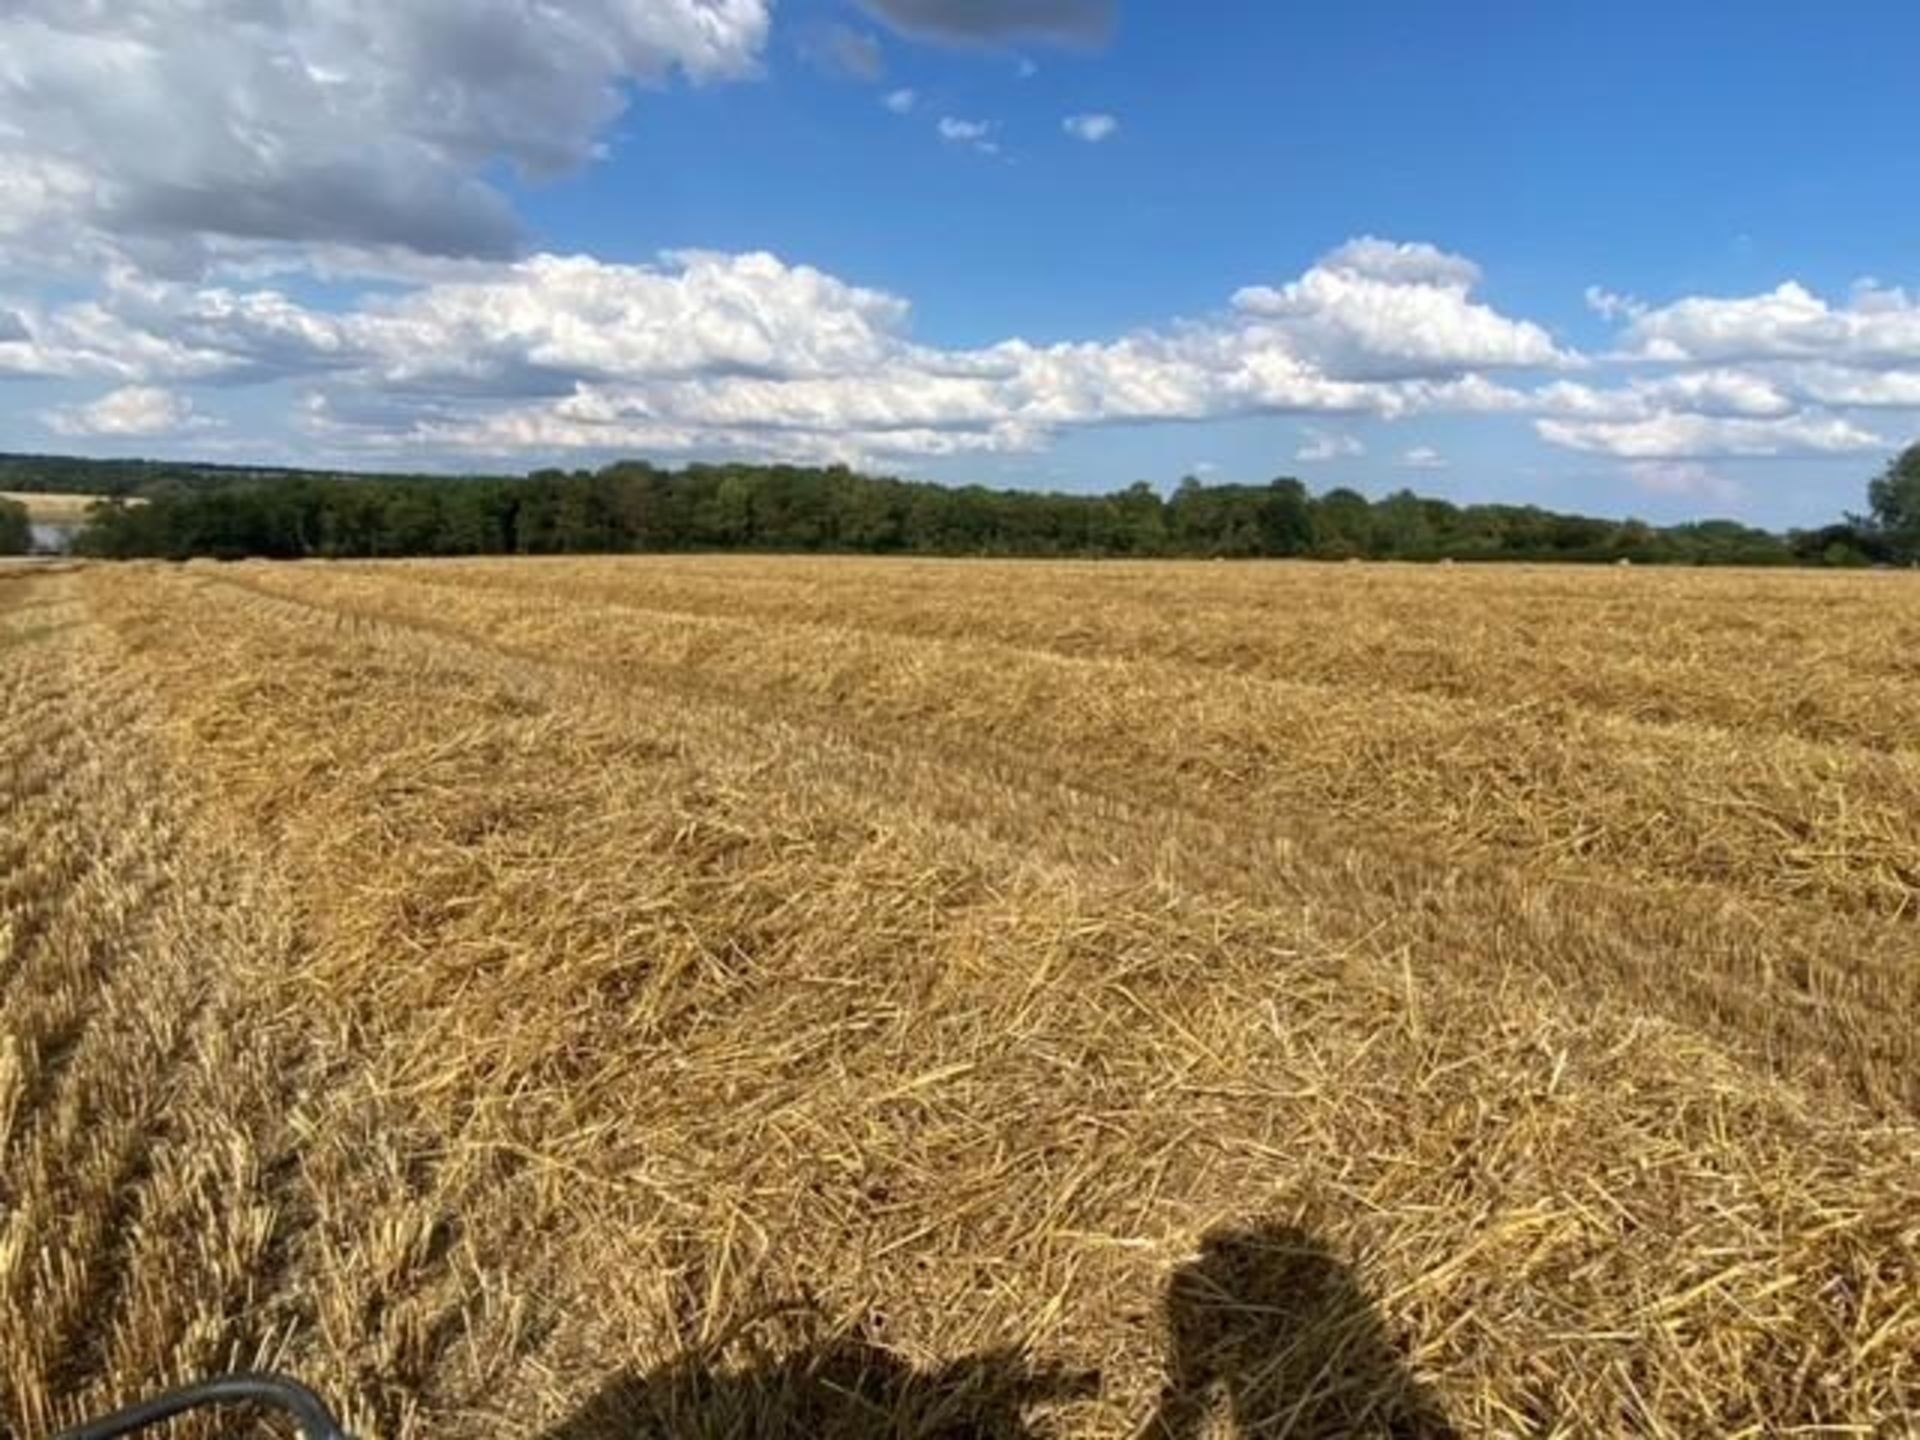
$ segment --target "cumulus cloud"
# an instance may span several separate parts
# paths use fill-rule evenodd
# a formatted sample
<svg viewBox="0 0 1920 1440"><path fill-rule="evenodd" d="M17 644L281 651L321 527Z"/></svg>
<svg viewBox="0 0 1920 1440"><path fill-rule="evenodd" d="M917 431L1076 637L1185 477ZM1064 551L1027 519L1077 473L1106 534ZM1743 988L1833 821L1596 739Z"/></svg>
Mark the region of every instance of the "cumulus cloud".
<svg viewBox="0 0 1920 1440"><path fill-rule="evenodd" d="M1397 463L1404 468L1423 470L1437 470L1447 468L1448 462L1439 451L1429 446L1419 446L1404 450Z"/></svg>
<svg viewBox="0 0 1920 1440"><path fill-rule="evenodd" d="M1629 459L1672 460L1723 457L1757 457L1859 453L1886 448L1887 439L1838 415L1797 414L1778 419L1753 419L1670 412L1633 421L1541 419L1535 422L1539 434L1548 441L1571 449Z"/></svg>
<svg viewBox="0 0 1920 1440"><path fill-rule="evenodd" d="M1258 286L1243 288L1232 297L1235 308L1247 315L1286 329L1329 375L1355 379L1393 379L1438 371L1563 366L1575 360L1535 323L1508 318L1471 297L1480 272L1470 261L1425 244L1397 244L1368 237L1343 246L1324 257L1301 278L1279 287Z"/></svg>
<svg viewBox="0 0 1920 1440"><path fill-rule="evenodd" d="M1665 305L1637 307L1622 334L1622 353L1640 363L1673 369L1667 385L1701 384L1710 375L1726 386L1739 386L1754 402L1740 411L1677 402L1671 407L1715 415L1790 416L1789 443L1775 453L1869 448L1883 442L1847 411L1920 411L1920 302L1906 291L1863 279L1845 301L1828 301L1793 279L1757 296L1692 296ZM1750 435L1740 431L1740 444L1749 444Z"/></svg>
<svg viewBox="0 0 1920 1440"><path fill-rule="evenodd" d="M1482 277L1478 264L1425 242L1392 242L1368 235L1348 241L1322 258L1320 267L1395 284L1424 285L1467 292L1479 284Z"/></svg>
<svg viewBox="0 0 1920 1440"><path fill-rule="evenodd" d="M169 332L171 327L150 328L122 316L98 298L50 310L31 304L15 315L18 339L0 340L0 376L141 381L157 379L212 379L228 367L221 356L201 353Z"/></svg>
<svg viewBox="0 0 1920 1440"><path fill-rule="evenodd" d="M1543 414L1565 418L1607 420L1645 420L1673 412L1688 412L1706 416L1774 418L1790 415L1800 408L1799 402L1777 382L1761 374L1732 369L1714 368L1651 379L1636 378L1621 386L1602 388L1561 380L1537 390L1532 407Z"/></svg>
<svg viewBox="0 0 1920 1440"><path fill-rule="evenodd" d="M1768 291L1743 297L1689 296L1660 306L1590 289L1588 302L1598 313L1623 321L1617 362L1669 372L1654 380L1639 378L1604 392L1565 384L1547 387L1540 395L1543 436L1575 448L1632 456L1844 454L1877 448L1889 442L1853 411L1920 411L1920 302L1906 291L1863 280L1843 302L1826 299L1795 280Z"/></svg>
<svg viewBox="0 0 1920 1440"><path fill-rule="evenodd" d="M1116 133L1119 127L1118 119L1111 114L1094 112L1071 115L1065 118L1062 123L1065 133L1075 139L1088 143L1097 144L1106 140Z"/></svg>
<svg viewBox="0 0 1920 1440"><path fill-rule="evenodd" d="M119 0L112 4L16 0L0 16L0 257L17 269L131 254L147 265L189 270L222 253L320 244L441 255L505 256L520 247L521 233L507 198L487 176L501 162L534 179L558 175L587 162L632 85L659 82L675 71L700 81L750 74L767 35L769 0L579 0L564 7L454 0Z"/></svg>
<svg viewBox="0 0 1920 1440"><path fill-rule="evenodd" d="M1856 289L1848 304L1835 306L1797 282L1789 281L1764 294L1735 298L1693 297L1636 313L1623 338L1643 358L1666 362L1808 360L1874 366L1894 364L1920 365L1920 305L1903 290L1864 285Z"/></svg>
<svg viewBox="0 0 1920 1440"><path fill-rule="evenodd" d="M41 417L50 430L68 437L117 437L153 436L206 427L213 422L195 414L191 401L168 390L149 386L129 386L112 391L89 404L52 410Z"/></svg>
<svg viewBox="0 0 1920 1440"><path fill-rule="evenodd" d="M608 264L586 257L537 256L493 280L430 287L364 314L361 323L382 354L381 377L401 384L413 376L494 371L503 365L545 367L572 378L603 379L637 376L669 380L699 375L791 380L869 371L892 353L909 311L905 302L886 293L849 284L808 266L790 266L765 253L730 256L700 251L670 254L666 269Z"/></svg>
<svg viewBox="0 0 1920 1440"><path fill-rule="evenodd" d="M901 33L918 38L956 44L992 46L1031 41L1086 46L1103 44L1111 33L1115 0L860 0L866 11Z"/></svg>
<svg viewBox="0 0 1920 1440"><path fill-rule="evenodd" d="M1920 410L1920 356L1916 356L1914 366L1904 369L1857 369L1826 362L1787 367L1779 373L1780 382L1794 393L1822 405L1876 409L1883 408Z"/></svg>
<svg viewBox="0 0 1920 1440"><path fill-rule="evenodd" d="M897 115L904 115L912 112L917 104L918 98L916 91L910 88L899 88L890 92L884 97L882 102L886 109Z"/></svg>
<svg viewBox="0 0 1920 1440"><path fill-rule="evenodd" d="M1074 427L1260 415L1405 417L1443 412L1526 416L1552 444L1637 461L1685 461L1720 455L1844 453L1880 447L1877 430L1808 396L1817 389L1836 396L1862 378L1852 369L1706 364L1594 383L1580 361L1535 324L1502 314L1477 297L1478 267L1434 247L1367 239L1336 248L1296 277L1244 290L1218 313L1106 339L1037 344L1015 337L973 348L943 349L916 340L905 299L765 254L670 253L651 265L613 264L585 256L540 255L512 263L456 266L440 277L370 292L341 311L314 308L275 288L164 281L116 269L90 299L59 306L8 301L0 371L102 379L121 386L293 384L308 394L302 423L336 448L521 451L649 449L842 458L1033 450ZM1334 425L1306 434L1303 461L1358 453L1358 441ZM985 122L957 121L954 144L986 139ZM1438 458L1418 446L1399 459L1417 468ZM1903 398L1889 375L1879 397L1890 407Z"/></svg>
<svg viewBox="0 0 1920 1440"><path fill-rule="evenodd" d="M1588 452L1664 462L1720 457L1846 454L1872 451L1894 442L1860 411L1910 412L1903 431L1920 427L1920 302L1902 289L1861 281L1844 301L1828 300L1796 281L1786 281L1768 292L1735 297L1693 296L1658 305L1594 286L1586 291L1590 309L1621 324L1618 346L1606 361L1630 377L1608 388L1558 381L1532 393L1537 432L1553 443Z"/></svg>
<svg viewBox="0 0 1920 1440"><path fill-rule="evenodd" d="M1276 314L1243 307L1206 319L1106 340L1037 345L1018 338L958 351L915 342L905 300L763 254L684 252L653 266L613 265L587 257L540 256L368 298L340 314L303 307L284 293L117 277L97 300L27 317L37 345L54 336L71 373L228 384L294 379L309 391L302 423L333 444L497 451L660 448L839 458L1036 449L1065 429L1097 424L1261 414L1413 414L1439 410L1513 410L1525 393L1491 382L1472 368L1484 345L1437 345L1432 334L1408 334L1409 356L1388 357L1386 329L1368 358L1391 378L1357 378L1331 367L1353 348L1326 342L1359 329L1341 307L1378 304L1391 280L1361 294L1308 287Z"/></svg>
<svg viewBox="0 0 1920 1440"><path fill-rule="evenodd" d="M1346 433L1309 427L1306 432L1308 440L1296 450L1295 459L1302 462L1322 462L1345 458L1357 457L1365 454L1365 446L1358 438Z"/></svg>

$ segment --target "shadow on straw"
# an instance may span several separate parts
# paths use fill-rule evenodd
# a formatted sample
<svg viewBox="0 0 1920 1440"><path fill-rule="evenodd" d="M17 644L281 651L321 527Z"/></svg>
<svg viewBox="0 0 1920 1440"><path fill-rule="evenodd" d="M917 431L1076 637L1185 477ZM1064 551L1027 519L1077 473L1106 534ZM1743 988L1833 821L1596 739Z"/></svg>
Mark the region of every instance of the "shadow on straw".
<svg viewBox="0 0 1920 1440"><path fill-rule="evenodd" d="M1168 1284L1165 1305L1169 1352L1167 1383L1140 1440L1183 1440L1200 1435L1217 1406L1225 1405L1236 1440L1316 1440L1320 1437L1378 1436L1401 1440L1452 1440L1456 1433L1435 1401L1411 1374L1375 1308L1347 1269L1307 1232L1292 1225L1216 1229L1203 1239L1198 1256L1175 1271Z"/></svg>
<svg viewBox="0 0 1920 1440"><path fill-rule="evenodd" d="M825 1440L1019 1440L1041 1435L1025 1419L1030 1405L1097 1394L1099 1375L1031 1367L1017 1351L985 1352L930 1371L917 1370L892 1353L861 1339L843 1338L810 1348L776 1362L727 1373L697 1362L682 1361L646 1375L618 1376L542 1440L626 1440L630 1437L796 1437L820 1437Z"/></svg>
<svg viewBox="0 0 1920 1440"><path fill-rule="evenodd" d="M1198 1256L1176 1270L1166 1286L1165 1313L1170 1350L1166 1385L1138 1440L1182 1440L1213 1433L1254 1440L1373 1436L1402 1440L1452 1440L1457 1433L1408 1369L1375 1310L1344 1265L1298 1227L1272 1225L1214 1230L1203 1239ZM1030 1440L1052 1433L1029 1420L1033 1405L1097 1395L1100 1375L1033 1366L1017 1351L988 1351L924 1372L864 1339L838 1338L742 1369L723 1371L696 1356L643 1375L619 1375L541 1440L632 1440L636 1437L719 1437L737 1440L819 1436L823 1440ZM1224 1406L1225 1428L1208 1425Z"/></svg>

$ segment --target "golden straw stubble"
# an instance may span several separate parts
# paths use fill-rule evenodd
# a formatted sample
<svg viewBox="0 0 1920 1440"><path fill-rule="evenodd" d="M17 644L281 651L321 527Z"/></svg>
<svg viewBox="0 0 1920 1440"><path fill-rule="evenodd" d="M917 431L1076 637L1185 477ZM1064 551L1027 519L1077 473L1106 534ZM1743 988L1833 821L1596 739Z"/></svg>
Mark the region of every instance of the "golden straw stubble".
<svg viewBox="0 0 1920 1440"><path fill-rule="evenodd" d="M1920 1407L1920 1161L1914 1045L1920 683L1897 659L1920 619L1909 577L1355 567L938 563L732 557L101 568L0 582L0 1146L0 1422L28 1435L189 1374L258 1363L299 1370L371 1435L912 1434L1358 1433L1901 1433Z"/></svg>

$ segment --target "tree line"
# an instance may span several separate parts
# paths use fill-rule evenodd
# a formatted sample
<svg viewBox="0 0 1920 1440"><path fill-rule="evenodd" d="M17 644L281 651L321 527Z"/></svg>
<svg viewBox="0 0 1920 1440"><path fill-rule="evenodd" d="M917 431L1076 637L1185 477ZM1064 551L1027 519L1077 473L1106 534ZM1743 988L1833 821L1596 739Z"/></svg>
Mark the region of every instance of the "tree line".
<svg viewBox="0 0 1920 1440"><path fill-rule="evenodd" d="M1559 513L1532 506L1452 503L1403 490L1376 501L1343 487L1314 496L1299 480L1207 485L1188 477L1167 497L1143 481L1113 493L1088 495L957 487L860 474L843 467L695 463L676 470L630 460L595 470L541 470L523 477L361 476L129 462L68 461L40 486L139 498L98 506L76 542L81 553L110 558L366 557L734 550L938 555L1268 557L1488 561L1508 560L1763 565L1858 565L1920 562L1920 445L1891 464L1869 490L1870 514L1783 536L1725 519L1666 526ZM31 488L37 472L24 457L0 457L0 474L13 489Z"/></svg>

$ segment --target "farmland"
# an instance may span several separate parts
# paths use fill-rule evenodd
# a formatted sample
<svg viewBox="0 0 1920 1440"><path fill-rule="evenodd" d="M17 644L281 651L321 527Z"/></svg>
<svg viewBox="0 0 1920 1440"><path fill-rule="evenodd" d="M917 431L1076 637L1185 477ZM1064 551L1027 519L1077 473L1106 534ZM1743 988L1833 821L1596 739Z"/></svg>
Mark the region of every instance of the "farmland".
<svg viewBox="0 0 1920 1440"><path fill-rule="evenodd" d="M0 580L0 1426L30 1435L163 1382L240 1364L290 1368L331 1394L368 1435L909 1434L1192 1434L1219 1388L1222 1435L1907 1433L1920 1400L1920 589L1904 574L683 558L95 566Z"/></svg>

